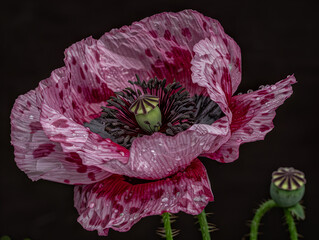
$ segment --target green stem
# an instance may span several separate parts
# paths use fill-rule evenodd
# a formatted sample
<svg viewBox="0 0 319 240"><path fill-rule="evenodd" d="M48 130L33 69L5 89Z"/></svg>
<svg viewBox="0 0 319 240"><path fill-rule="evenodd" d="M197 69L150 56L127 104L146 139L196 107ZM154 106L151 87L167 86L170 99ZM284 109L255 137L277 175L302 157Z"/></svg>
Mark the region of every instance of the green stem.
<svg viewBox="0 0 319 240"><path fill-rule="evenodd" d="M271 209L272 208L277 206L275 202L272 200L268 200L259 207L256 212L251 224L250 235L250 240L257 240L258 230L258 229L261 219L265 213Z"/></svg>
<svg viewBox="0 0 319 240"><path fill-rule="evenodd" d="M298 236L295 224L293 217L290 212L287 208L283 208L286 219L286 223L287 222L290 234L290 239L293 240L298 240Z"/></svg>
<svg viewBox="0 0 319 240"><path fill-rule="evenodd" d="M207 221L206 216L205 210L203 210L198 216L197 214L198 221L199 219L200 228L202 235L202 239L205 240L209 240L211 239L210 236L208 225Z"/></svg>
<svg viewBox="0 0 319 240"><path fill-rule="evenodd" d="M166 238L166 240L173 240L171 225L170 218L170 213L166 212L162 214L162 215L164 226Z"/></svg>

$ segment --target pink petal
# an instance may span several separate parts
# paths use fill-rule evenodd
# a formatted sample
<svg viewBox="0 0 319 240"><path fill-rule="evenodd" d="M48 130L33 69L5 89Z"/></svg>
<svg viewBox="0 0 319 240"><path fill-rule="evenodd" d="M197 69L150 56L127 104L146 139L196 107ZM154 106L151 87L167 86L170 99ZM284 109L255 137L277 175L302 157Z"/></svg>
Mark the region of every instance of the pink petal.
<svg viewBox="0 0 319 240"><path fill-rule="evenodd" d="M162 133L156 132L150 136L148 135L135 139L130 149L130 156L127 164L123 164L118 161L109 161L97 166L111 172L131 177L146 179L160 179L171 175L187 167L191 162L195 158L205 151L216 151L224 143L228 140L229 136L228 125L227 121L220 122L218 121L211 126L203 124L196 124L185 131L181 132L174 136L168 136Z"/></svg>
<svg viewBox="0 0 319 240"><path fill-rule="evenodd" d="M205 39L196 44L194 48L195 55L192 61L192 71L193 73L192 78L193 82L205 88L211 99L218 104L227 117L230 123L232 116L228 104L230 100L232 93L232 84L230 70L230 59L226 58L227 53L227 49L222 40L215 37L211 37L211 39Z"/></svg>
<svg viewBox="0 0 319 240"><path fill-rule="evenodd" d="M63 68L53 71L51 77L44 82L40 83L40 91L37 91L38 101L41 105L41 112L40 121L45 133L51 141L59 142L64 152L70 153L75 152L79 154L85 165L94 166L98 164L102 164L106 161L116 159L124 163L128 161L129 152L126 148L114 143L110 140L101 138L98 134L93 133L83 125L83 121L92 118L92 114L101 113L100 105L104 105L109 96L97 95L106 99L105 101L97 103L86 101L84 97L74 89L72 84L67 88L63 88L65 82L69 81L67 69ZM57 138L57 136L64 135L65 139ZM65 97L61 98L60 93L62 90ZM76 78L69 83L76 82ZM73 102L78 106L75 109ZM90 81L89 77L86 81Z"/></svg>
<svg viewBox="0 0 319 240"><path fill-rule="evenodd" d="M84 228L90 231L97 230L100 235L107 235L110 228L120 232L127 231L137 222L144 217L161 214L165 212L175 213L182 211L194 215L199 214L210 201L214 201L208 177L205 168L197 158L184 172L180 172L170 178L142 184L132 184L126 181L124 177L118 175L114 175L99 183L75 187L75 193L74 198L75 202L75 206L80 215L78 221Z"/></svg>
<svg viewBox="0 0 319 240"><path fill-rule="evenodd" d="M130 26L125 26L107 33L99 40L98 44L100 48L101 58L101 75L106 81L109 87L114 91L119 91L127 86L127 80L135 80L135 74L146 80L156 76L161 79L166 77L170 83L175 79L183 84L192 94L197 93L205 92L205 89L200 87L191 81L191 61L193 57L193 48L200 40L214 36L222 41L226 47L230 59L230 63L233 67L231 72L233 83L233 90L236 89L240 81L240 51L238 46L229 36L225 34L220 24L215 20L204 16L196 11L190 10L186 10L178 13L164 13L158 14L134 23Z"/></svg>
<svg viewBox="0 0 319 240"><path fill-rule="evenodd" d="M21 95L16 101L12 110L11 117L11 142L14 147L15 160L19 168L23 171L33 180L44 179L63 183L74 184L88 184L96 182L109 176L111 174L98 168L85 166L82 162L80 157L75 153L64 154L60 145L60 144L50 141L45 134L40 122L39 123L40 114L36 100L36 92L38 89L35 91L33 90L24 95ZM54 136L62 141L67 137L62 134Z"/></svg>
<svg viewBox="0 0 319 240"><path fill-rule="evenodd" d="M233 97L230 108L233 113L233 120L231 126L232 134L230 139L216 152L211 152L203 155L221 162L231 162L237 159L239 155L239 147L242 143L251 142L264 139L265 135L274 128L273 122L272 122L276 114L275 111L292 93L292 84L296 83L295 76L288 76L287 78L273 85L257 91L247 94L238 95Z"/></svg>

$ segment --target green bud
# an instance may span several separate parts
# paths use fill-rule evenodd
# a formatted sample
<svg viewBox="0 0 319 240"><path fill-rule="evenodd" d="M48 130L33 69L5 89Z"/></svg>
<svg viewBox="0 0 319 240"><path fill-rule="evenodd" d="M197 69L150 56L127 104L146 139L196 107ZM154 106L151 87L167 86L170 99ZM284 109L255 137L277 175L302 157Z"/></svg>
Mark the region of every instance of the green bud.
<svg viewBox="0 0 319 240"><path fill-rule="evenodd" d="M161 112L158 106L159 102L159 98L151 95L140 95L134 102L130 107L130 111L134 113L135 115L136 120L140 127L147 132L154 133L152 132L159 131L159 130L161 126Z"/></svg>
<svg viewBox="0 0 319 240"><path fill-rule="evenodd" d="M278 206L283 207L291 207L297 204L302 198L304 194L305 190L305 186L306 180L303 172L296 170L293 168L280 168L272 174L272 180L270 188L270 194L272 198Z"/></svg>

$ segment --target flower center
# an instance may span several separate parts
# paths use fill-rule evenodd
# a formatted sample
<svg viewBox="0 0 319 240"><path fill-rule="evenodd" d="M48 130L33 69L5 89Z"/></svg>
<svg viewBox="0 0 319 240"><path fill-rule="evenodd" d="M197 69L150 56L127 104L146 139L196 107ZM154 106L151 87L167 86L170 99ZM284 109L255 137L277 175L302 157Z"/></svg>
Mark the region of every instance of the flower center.
<svg viewBox="0 0 319 240"><path fill-rule="evenodd" d="M135 115L136 120L140 127L147 132L152 133L159 130L161 126L161 112L158 106L159 102L159 101L158 97L150 95L140 95L129 108Z"/></svg>
<svg viewBox="0 0 319 240"><path fill-rule="evenodd" d="M103 110L100 117L94 119L89 123L84 123L84 126L89 127L91 131L96 133L105 138L109 138L113 141L129 149L135 138L145 135L150 135L157 131L170 136L173 136L188 129L194 124L211 124L215 121L224 116L224 114L216 103L212 101L209 97L202 95L191 96L180 83L176 82L166 84L166 79L162 80L155 78L148 81L141 81L137 75L137 82L129 81L132 87L126 88L120 92L115 92L115 96L112 96L107 102L107 106L102 106Z"/></svg>

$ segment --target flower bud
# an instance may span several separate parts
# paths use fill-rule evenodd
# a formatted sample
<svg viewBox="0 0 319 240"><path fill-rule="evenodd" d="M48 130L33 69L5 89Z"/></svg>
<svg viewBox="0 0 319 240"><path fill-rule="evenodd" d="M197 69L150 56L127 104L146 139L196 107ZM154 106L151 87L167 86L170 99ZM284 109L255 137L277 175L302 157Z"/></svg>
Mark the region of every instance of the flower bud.
<svg viewBox="0 0 319 240"><path fill-rule="evenodd" d="M272 173L272 180L270 188L270 192L271 198L275 201L278 206L283 207L291 207L297 204L302 198L304 194L305 190L305 186L306 180L303 172L300 171L293 168L281 168L276 171Z"/></svg>
<svg viewBox="0 0 319 240"><path fill-rule="evenodd" d="M151 132L152 133L159 130L161 126L161 112L158 106L159 102L159 98L155 96L149 95L140 95L134 102L130 107L130 111L134 113L135 115L136 120L140 127L147 132Z"/></svg>

